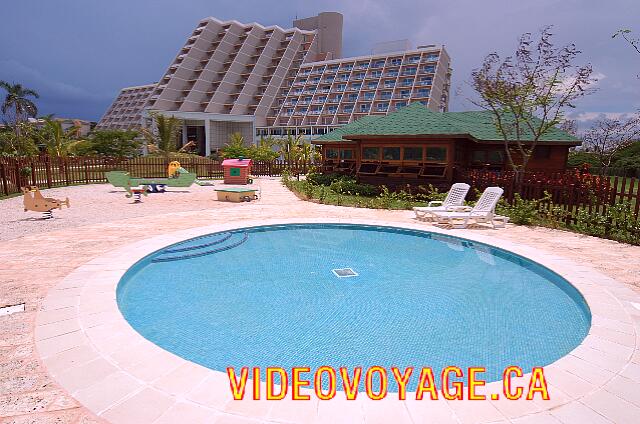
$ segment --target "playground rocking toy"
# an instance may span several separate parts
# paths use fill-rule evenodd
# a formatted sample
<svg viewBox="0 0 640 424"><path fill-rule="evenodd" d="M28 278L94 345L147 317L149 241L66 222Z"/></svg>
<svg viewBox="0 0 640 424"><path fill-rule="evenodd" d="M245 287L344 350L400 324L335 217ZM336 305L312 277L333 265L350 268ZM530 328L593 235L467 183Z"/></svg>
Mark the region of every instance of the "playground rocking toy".
<svg viewBox="0 0 640 424"><path fill-rule="evenodd" d="M43 219L49 219L53 218L52 209L62 209L62 205L66 205L68 209L70 206L69 199L64 200L43 197L43 196L37 186L30 186L21 188L24 194L24 212L30 211L41 212L43 213Z"/></svg>

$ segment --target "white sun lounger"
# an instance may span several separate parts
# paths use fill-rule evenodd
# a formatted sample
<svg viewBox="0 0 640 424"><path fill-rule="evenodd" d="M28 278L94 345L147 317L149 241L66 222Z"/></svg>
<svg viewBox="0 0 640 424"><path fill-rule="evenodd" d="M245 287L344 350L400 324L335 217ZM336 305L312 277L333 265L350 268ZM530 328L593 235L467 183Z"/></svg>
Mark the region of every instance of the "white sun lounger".
<svg viewBox="0 0 640 424"><path fill-rule="evenodd" d="M451 225L454 228L466 228L472 219L476 223L490 223L493 228L504 227L508 221L507 217L495 215L495 208L503 193L503 189L499 187L488 187L482 194L475 206L468 211L436 211L432 212L434 219L439 223Z"/></svg>
<svg viewBox="0 0 640 424"><path fill-rule="evenodd" d="M453 184L444 201L430 201L426 207L414 207L413 209L416 214L416 218L420 220L427 220L433 217L432 213L436 211L445 211L452 210L453 208L462 206L465 198L470 188L469 184L461 183Z"/></svg>

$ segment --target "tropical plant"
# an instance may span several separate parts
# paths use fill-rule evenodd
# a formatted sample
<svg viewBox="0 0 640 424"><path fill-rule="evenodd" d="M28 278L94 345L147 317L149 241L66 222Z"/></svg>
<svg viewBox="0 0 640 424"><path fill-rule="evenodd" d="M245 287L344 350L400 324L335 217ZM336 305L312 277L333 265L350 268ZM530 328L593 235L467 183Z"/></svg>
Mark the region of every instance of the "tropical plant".
<svg viewBox="0 0 640 424"><path fill-rule="evenodd" d="M16 143L19 144L23 142L20 140L23 127L22 123L26 121L30 117L35 117L37 114L37 107L33 101L28 97L39 98L39 94L35 91L24 87L20 84L11 84L0 79L0 87L7 92L0 108L1 111L5 118L12 113L14 119L4 120L7 123L13 125L16 137Z"/></svg>
<svg viewBox="0 0 640 424"><path fill-rule="evenodd" d="M178 140L178 135L182 124L182 120L172 115L168 116L158 112L154 112L150 114L152 120L152 124L151 128L143 128L141 132L147 143L147 147L151 153L164 155L169 160L170 154L177 152Z"/></svg>
<svg viewBox="0 0 640 424"><path fill-rule="evenodd" d="M0 128L0 155L5 157L18 156L33 156L38 154L39 150L35 142L37 130L34 126L28 123L22 122L16 125L20 127L18 133L13 129L9 127ZM22 134L22 137L17 134Z"/></svg>
<svg viewBox="0 0 640 424"><path fill-rule="evenodd" d="M241 133L237 132L229 135L228 142L221 149L220 153L223 158L248 158L250 155L250 150L244 143L244 138Z"/></svg>
<svg viewBox="0 0 640 424"><path fill-rule="evenodd" d="M68 130L63 129L61 122L52 118L50 115L42 119L44 122L42 127L38 132L39 143L42 144L46 152L51 156L62 157L66 156L74 152L75 147L79 145L82 141L80 140L74 140L73 137L77 131L76 127L69 128Z"/></svg>
<svg viewBox="0 0 640 424"><path fill-rule="evenodd" d="M291 133L288 133L286 137L281 139L278 141L279 153L289 164L295 159L296 151L299 145L303 144L304 140L303 135L300 134L294 137Z"/></svg>
<svg viewBox="0 0 640 424"><path fill-rule="evenodd" d="M516 183L520 182L539 140L556 126L563 122L566 109L575 107L574 102L594 90L590 87L593 81L591 64L578 66L573 63L581 52L572 44L557 48L553 45L551 27L544 27L535 41L530 32L521 36L515 55L502 58L495 52L485 58L481 67L472 72L471 84L479 96L479 100L471 100L476 105L491 112L496 129L504 141L505 151L510 166L516 175Z"/></svg>
<svg viewBox="0 0 640 424"><path fill-rule="evenodd" d="M279 153L273 149L277 145L277 141L271 136L267 137L268 138L261 137L257 145L249 147L249 157L255 160L260 161L272 161L278 158Z"/></svg>
<svg viewBox="0 0 640 424"><path fill-rule="evenodd" d="M129 130L94 130L85 141L84 139L74 147L74 152L79 155L89 155L131 158L140 155L141 142L138 138L138 132Z"/></svg>

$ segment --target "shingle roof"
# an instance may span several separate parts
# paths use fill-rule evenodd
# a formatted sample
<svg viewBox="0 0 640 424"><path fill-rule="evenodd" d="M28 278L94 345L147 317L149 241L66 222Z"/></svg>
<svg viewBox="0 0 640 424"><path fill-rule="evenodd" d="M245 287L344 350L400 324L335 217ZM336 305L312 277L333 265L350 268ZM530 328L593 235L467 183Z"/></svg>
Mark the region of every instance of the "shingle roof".
<svg viewBox="0 0 640 424"><path fill-rule="evenodd" d="M370 135L374 136L395 135L429 135L470 136L479 141L502 141L503 139L493 123L493 114L489 111L445 112L436 112L432 111L420 103L414 103L386 116L367 116L322 136L313 141L329 142L334 141L344 141L343 137ZM557 128L553 128L544 134L539 141L544 142L564 142L574 144L579 144L580 140ZM522 140L532 140L531 134L524 134Z"/></svg>
<svg viewBox="0 0 640 424"><path fill-rule="evenodd" d="M349 124L347 124L338 128L315 139L314 141L318 140L325 141L343 141L342 136L348 133L353 135L353 130L363 126L372 122L375 120L380 119L384 117L383 115L366 115Z"/></svg>

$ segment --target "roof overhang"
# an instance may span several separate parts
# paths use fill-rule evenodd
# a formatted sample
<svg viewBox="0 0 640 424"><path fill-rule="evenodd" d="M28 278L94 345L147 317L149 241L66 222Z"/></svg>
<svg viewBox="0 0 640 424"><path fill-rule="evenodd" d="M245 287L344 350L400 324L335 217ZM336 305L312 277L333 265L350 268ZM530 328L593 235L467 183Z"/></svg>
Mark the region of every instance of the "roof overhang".
<svg viewBox="0 0 640 424"><path fill-rule="evenodd" d="M318 140L313 143L318 144L345 143L356 143L365 140L369 141L380 140L416 140L414 141L429 139L427 140L440 139L466 139L479 144L504 144L504 140L481 140L474 137L469 134L460 134L385 134L377 134L373 135L361 134L347 134L343 135L343 140ZM539 141L538 144L551 145L574 146L578 146L582 144L582 140L568 141L557 140L559 141ZM523 144L533 144L533 141L522 141Z"/></svg>

